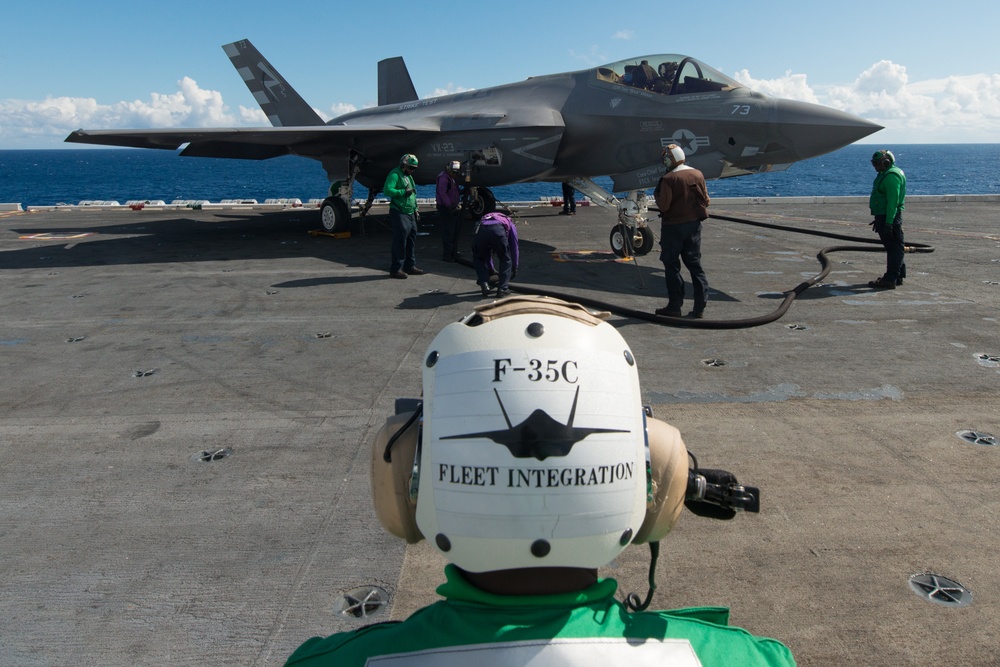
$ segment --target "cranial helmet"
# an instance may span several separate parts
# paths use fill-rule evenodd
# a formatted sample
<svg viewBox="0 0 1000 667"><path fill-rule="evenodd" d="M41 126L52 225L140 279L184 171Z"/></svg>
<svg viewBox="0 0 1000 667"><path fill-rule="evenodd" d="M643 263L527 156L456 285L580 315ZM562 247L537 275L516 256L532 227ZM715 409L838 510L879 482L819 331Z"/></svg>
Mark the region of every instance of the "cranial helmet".
<svg viewBox="0 0 1000 667"><path fill-rule="evenodd" d="M416 168L420 165L416 156L411 154L406 154L401 157L400 164L402 166L408 166L412 168Z"/></svg>
<svg viewBox="0 0 1000 667"><path fill-rule="evenodd" d="M872 157L872 163L881 163L886 160L888 160L890 165L894 164L895 158L892 152L888 150L883 149L875 152Z"/></svg>
<svg viewBox="0 0 1000 667"><path fill-rule="evenodd" d="M676 144L670 144L662 149L661 154L664 164L669 167L685 162L686 156L683 149Z"/></svg>
<svg viewBox="0 0 1000 667"><path fill-rule="evenodd" d="M461 171L461 163L458 161L453 161L448 164L447 170L452 173L457 173Z"/></svg>
<svg viewBox="0 0 1000 667"><path fill-rule="evenodd" d="M476 572L532 567L600 567L612 561L630 542L656 542L671 529L683 505L688 473L686 449L675 427L645 416L634 357L617 330L583 307L554 299L516 296L477 308L477 312L444 328L432 342L423 363L423 422L413 413L391 417L376 438L372 460L372 489L378 518L388 531L413 543L427 536L448 560L467 571Z"/></svg>

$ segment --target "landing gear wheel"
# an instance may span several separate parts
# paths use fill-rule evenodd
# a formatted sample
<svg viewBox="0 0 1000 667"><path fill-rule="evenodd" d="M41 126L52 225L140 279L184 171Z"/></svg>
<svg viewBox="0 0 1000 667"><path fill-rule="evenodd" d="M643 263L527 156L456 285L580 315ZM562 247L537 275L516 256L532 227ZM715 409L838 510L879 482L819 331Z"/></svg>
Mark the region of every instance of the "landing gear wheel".
<svg viewBox="0 0 1000 667"><path fill-rule="evenodd" d="M469 203L470 211L474 216L479 217L496 210L496 202L494 194L488 189L480 186L476 191L476 195L470 199Z"/></svg>
<svg viewBox="0 0 1000 667"><path fill-rule="evenodd" d="M613 253L620 258L631 257L634 251L633 248L632 235L627 226L622 224L619 224L612 228L610 235L610 244Z"/></svg>
<svg viewBox="0 0 1000 667"><path fill-rule="evenodd" d="M348 231L350 223L351 215L350 211L346 203L339 197L329 197L321 204L321 223L324 230L331 233Z"/></svg>
<svg viewBox="0 0 1000 667"><path fill-rule="evenodd" d="M634 248L636 256L642 256L647 254L654 248L655 240L652 231L647 227L641 227L637 229L638 234L638 238Z"/></svg>

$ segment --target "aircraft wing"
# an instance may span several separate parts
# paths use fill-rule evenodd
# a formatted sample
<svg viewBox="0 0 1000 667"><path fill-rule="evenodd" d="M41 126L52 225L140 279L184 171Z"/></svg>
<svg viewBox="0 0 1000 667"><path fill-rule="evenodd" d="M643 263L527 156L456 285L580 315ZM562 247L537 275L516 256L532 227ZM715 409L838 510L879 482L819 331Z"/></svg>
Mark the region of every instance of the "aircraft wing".
<svg viewBox="0 0 1000 667"><path fill-rule="evenodd" d="M423 127L367 124L324 126L286 127L112 130L76 130L66 138L65 142L115 146L174 150L184 144L188 144L182 155L190 156L247 159L266 159L288 154L318 157L337 149L354 145L359 138L390 139L394 142L405 142L419 135L440 131L440 127L429 126Z"/></svg>

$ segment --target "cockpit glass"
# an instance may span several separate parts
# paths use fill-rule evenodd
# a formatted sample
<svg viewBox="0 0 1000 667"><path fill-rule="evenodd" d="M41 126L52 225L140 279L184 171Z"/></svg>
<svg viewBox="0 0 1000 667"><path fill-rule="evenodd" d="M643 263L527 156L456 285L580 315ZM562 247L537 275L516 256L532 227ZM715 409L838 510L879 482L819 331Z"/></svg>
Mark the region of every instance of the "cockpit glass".
<svg viewBox="0 0 1000 667"><path fill-rule="evenodd" d="M598 80L634 87L660 94L673 95L725 91L743 87L740 83L716 70L695 59L679 55L670 54L647 56L618 62L598 67L595 71Z"/></svg>

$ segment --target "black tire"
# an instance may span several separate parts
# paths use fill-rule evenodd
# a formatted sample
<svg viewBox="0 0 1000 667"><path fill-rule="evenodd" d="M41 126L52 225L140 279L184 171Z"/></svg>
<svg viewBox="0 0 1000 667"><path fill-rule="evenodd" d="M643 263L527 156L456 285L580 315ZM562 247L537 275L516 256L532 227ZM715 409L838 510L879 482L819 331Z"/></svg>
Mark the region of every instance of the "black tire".
<svg viewBox="0 0 1000 667"><path fill-rule="evenodd" d="M653 233L648 227L641 227L637 230L642 240L635 246L635 252L637 256L642 256L648 254L653 248L655 244L655 241Z"/></svg>
<svg viewBox="0 0 1000 667"><path fill-rule="evenodd" d="M476 190L476 197L469 200L470 211L474 216L479 217L496 210L496 200L494 194L488 188L480 187Z"/></svg>
<svg viewBox="0 0 1000 667"><path fill-rule="evenodd" d="M321 204L321 224L324 230L331 233L348 231L350 225L351 213L346 203L339 197L329 197Z"/></svg>
<svg viewBox="0 0 1000 667"><path fill-rule="evenodd" d="M609 240L612 251L615 255L622 258L627 257L631 257L633 253L631 235L626 225L618 224L613 227L611 231Z"/></svg>

